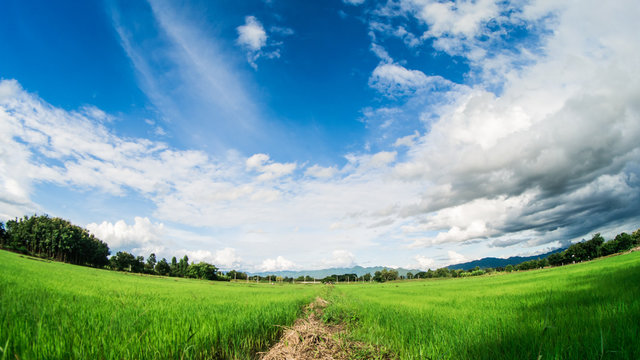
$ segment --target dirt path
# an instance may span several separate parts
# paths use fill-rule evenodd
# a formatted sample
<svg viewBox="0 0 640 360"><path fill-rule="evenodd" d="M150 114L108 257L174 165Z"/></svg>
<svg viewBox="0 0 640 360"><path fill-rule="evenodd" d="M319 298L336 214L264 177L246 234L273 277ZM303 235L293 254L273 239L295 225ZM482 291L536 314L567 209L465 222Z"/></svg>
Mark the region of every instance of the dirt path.
<svg viewBox="0 0 640 360"><path fill-rule="evenodd" d="M329 304L323 299L319 297L307 306L303 316L297 320L292 327L286 329L280 341L261 357L262 360L306 360L310 359L331 360L366 359L395 359L386 352L381 352L373 347L364 344L345 341L344 335L344 327L339 325L327 325L322 320L323 309Z"/></svg>

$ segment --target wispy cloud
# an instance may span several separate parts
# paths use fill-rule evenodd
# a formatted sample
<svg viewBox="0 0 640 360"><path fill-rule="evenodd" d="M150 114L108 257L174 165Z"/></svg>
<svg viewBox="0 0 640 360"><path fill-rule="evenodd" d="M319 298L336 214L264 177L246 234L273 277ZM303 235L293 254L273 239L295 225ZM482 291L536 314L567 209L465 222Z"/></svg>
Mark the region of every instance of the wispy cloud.
<svg viewBox="0 0 640 360"><path fill-rule="evenodd" d="M230 52L223 47L212 34L206 33L188 7L177 8L169 2L161 0L150 0L149 5L151 12L143 14L129 14L127 9L121 9L114 5L110 8L114 27L120 39L123 48L131 60L138 74L141 87L161 114L161 118L174 134L190 143L210 147L214 151L221 152L233 146L227 142L229 138L237 139L236 144L241 145L257 141L268 131L263 126L259 108L250 89L250 81L243 75ZM147 21L157 26L156 31L140 31L131 18L135 15L136 19L146 16ZM205 139L198 137L203 131L215 137Z"/></svg>

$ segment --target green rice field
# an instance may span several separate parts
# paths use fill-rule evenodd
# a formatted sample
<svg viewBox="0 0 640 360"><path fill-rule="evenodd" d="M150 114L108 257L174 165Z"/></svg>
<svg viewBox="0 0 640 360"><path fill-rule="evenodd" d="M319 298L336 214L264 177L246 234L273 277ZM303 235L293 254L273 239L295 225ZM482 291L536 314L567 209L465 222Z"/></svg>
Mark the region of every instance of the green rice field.
<svg viewBox="0 0 640 360"><path fill-rule="evenodd" d="M25 257L0 250L0 346L5 350L0 359L202 359L216 358L241 359L254 357L256 352L265 350L279 338L282 325L291 324L299 316L304 305L312 301L322 290L322 286L251 284L242 284L136 275L95 269Z"/></svg>
<svg viewBox="0 0 640 360"><path fill-rule="evenodd" d="M472 278L411 281L380 284L336 287L331 296L332 305L325 312L325 318L348 322L352 339L378 345L391 351L403 359L640 359L640 251L629 254L599 259L594 261L555 268Z"/></svg>
<svg viewBox="0 0 640 360"><path fill-rule="evenodd" d="M306 285L280 285L213 282L128 274L45 261L0 250L0 359L253 359L278 340L283 325L292 324L304 306L318 295L331 301L324 314L326 320L346 323L348 339L376 345L403 359L640 359L640 251L557 268L467 278L400 281L382 284Z"/></svg>

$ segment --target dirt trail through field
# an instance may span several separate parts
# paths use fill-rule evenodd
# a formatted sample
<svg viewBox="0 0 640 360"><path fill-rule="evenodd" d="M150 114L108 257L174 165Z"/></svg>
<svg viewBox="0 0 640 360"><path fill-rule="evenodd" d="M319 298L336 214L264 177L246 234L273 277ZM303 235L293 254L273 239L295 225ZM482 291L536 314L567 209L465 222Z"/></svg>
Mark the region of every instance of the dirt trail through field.
<svg viewBox="0 0 640 360"><path fill-rule="evenodd" d="M328 304L324 299L319 297L307 306L303 316L297 320L292 327L286 329L280 341L261 357L262 360L309 360L313 359L328 360L346 360L355 358L368 359L394 359L389 354L381 352L373 347L364 344L346 341L342 335L345 327L338 325L326 325L321 318L323 310Z"/></svg>

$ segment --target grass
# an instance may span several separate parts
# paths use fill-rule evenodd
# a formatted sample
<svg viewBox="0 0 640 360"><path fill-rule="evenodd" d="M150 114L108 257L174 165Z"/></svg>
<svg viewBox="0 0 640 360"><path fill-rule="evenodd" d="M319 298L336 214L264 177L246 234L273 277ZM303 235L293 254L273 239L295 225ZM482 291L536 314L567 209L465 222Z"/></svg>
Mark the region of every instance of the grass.
<svg viewBox="0 0 640 360"><path fill-rule="evenodd" d="M120 273L45 261L0 250L0 359L201 359L205 358L251 359L277 341L283 326L292 324L305 305L318 295L326 296L332 302L323 312L327 320L347 323L349 340L362 342L384 353L388 351L403 359L640 359L640 252L557 268L469 278L409 281L380 284L355 284L327 287L316 285L279 285L211 282Z"/></svg>
<svg viewBox="0 0 640 360"><path fill-rule="evenodd" d="M136 275L89 268L25 257L0 250L0 359L202 359L207 358L244 359L256 357L256 352L265 350L278 340L282 326L292 324L302 310L322 290L319 286L227 283Z"/></svg>
<svg viewBox="0 0 640 360"><path fill-rule="evenodd" d="M336 286L330 298L332 304L325 311L325 318L349 323L351 339L380 346L393 352L401 359L640 359L640 251L629 254L601 259L590 262L555 268L491 276L455 279L409 281L367 285Z"/></svg>

